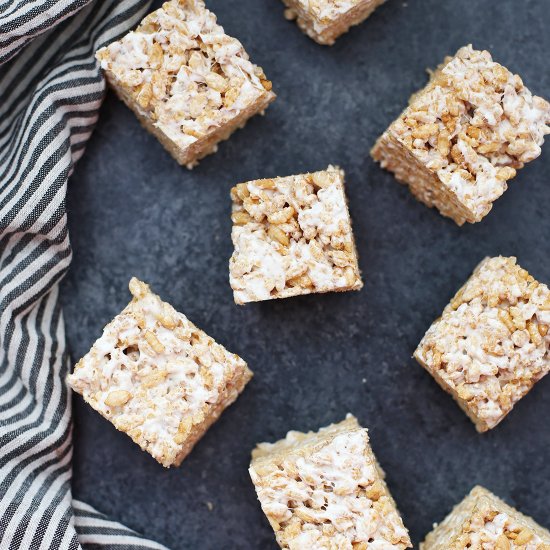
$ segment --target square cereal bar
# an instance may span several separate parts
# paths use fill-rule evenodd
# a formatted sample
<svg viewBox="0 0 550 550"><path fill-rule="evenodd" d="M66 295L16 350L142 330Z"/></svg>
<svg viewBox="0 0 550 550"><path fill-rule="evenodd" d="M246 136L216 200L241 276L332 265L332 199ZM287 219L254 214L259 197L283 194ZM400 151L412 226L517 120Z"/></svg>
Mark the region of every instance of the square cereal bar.
<svg viewBox="0 0 550 550"><path fill-rule="evenodd" d="M410 104L378 140L372 151L372 156L385 168L393 172L398 180L408 185L415 198L429 206L438 208L442 215L450 217L459 225L478 222L491 210L493 202L507 190L507 181L515 176L517 170L540 155L545 134L550 132L550 104L540 97L534 96L524 85L521 79L493 60L488 52L474 50L471 45L459 50L455 57L449 58L434 72L428 85L411 98Z"/></svg>
<svg viewBox="0 0 550 550"><path fill-rule="evenodd" d="M232 236L234 252L230 260L230 281L236 304L321 292L359 290L363 285L361 279L344 188L344 171L331 165L325 171L280 178L257 180L239 184L231 190L233 205L232 219L233 223Z"/></svg>
<svg viewBox="0 0 550 550"><path fill-rule="evenodd" d="M483 432L495 427L533 386L538 381L550 371L550 291L546 285L539 283L516 263L516 258L495 257L485 259L478 265L473 274L444 310L442 316L432 324L413 355L445 390L450 393L475 424L478 431Z"/></svg>
<svg viewBox="0 0 550 550"><path fill-rule="evenodd" d="M203 0L170 0L143 20L139 27L119 40L99 50L96 55L109 83L118 95L134 112L145 128L155 135L163 145L179 163L190 168L201 158L216 151L218 142L227 138L238 128L242 127L251 116L262 112L276 98L262 69L251 63L240 41L225 34L224 29L216 23L216 16L206 8Z"/></svg>
<svg viewBox="0 0 550 550"><path fill-rule="evenodd" d="M409 536L384 480L384 475L371 449L367 430L360 427L355 417L348 415L345 421L321 429L316 433L289 432L286 438L272 444L261 442L253 452L250 474L263 510L275 532L280 548L296 550L329 549L350 550L365 550L372 548L403 550L412 547Z"/></svg>
<svg viewBox="0 0 550 550"><path fill-rule="evenodd" d="M165 467L178 466L224 409L234 402L252 375L245 362L238 356L229 352L196 327L183 315L150 291L149 286L134 278L129 282L133 298L129 305L106 326L101 337L96 341L89 353L80 360L67 380L72 389L81 394L90 405Z"/></svg>
<svg viewBox="0 0 550 550"><path fill-rule="evenodd" d="M540 526L532 519L522 514L482 487L476 486L461 503L456 506L443 522L435 526L433 530L420 545L420 550L462 550L466 549L503 550L550 550L550 532Z"/></svg>
<svg viewBox="0 0 550 550"><path fill-rule="evenodd" d="M386 0L283 0L286 6L285 17L290 20L296 19L299 27L311 38L322 45L332 45L339 36L348 31L350 27L362 23L380 5Z"/></svg>

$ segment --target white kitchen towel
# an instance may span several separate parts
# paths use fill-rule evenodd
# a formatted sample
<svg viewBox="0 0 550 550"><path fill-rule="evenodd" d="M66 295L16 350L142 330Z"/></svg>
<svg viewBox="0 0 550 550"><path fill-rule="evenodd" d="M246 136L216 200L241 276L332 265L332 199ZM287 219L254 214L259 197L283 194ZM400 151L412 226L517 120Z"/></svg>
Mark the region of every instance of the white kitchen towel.
<svg viewBox="0 0 550 550"><path fill-rule="evenodd" d="M69 367L62 312L59 301L59 284L71 262L71 251L67 228L66 196L67 182L77 161L81 157L96 122L106 87L93 53L134 27L149 9L150 0L0 0L0 550L73 549L161 549L165 548L110 520L87 505L72 499L71 485L72 430L70 393L64 381Z"/></svg>

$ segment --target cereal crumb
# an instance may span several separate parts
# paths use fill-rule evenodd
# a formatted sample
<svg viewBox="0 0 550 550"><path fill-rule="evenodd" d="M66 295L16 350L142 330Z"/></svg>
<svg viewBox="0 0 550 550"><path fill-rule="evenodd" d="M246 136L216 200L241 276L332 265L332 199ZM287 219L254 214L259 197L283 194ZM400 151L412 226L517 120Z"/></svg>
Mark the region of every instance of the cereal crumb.
<svg viewBox="0 0 550 550"><path fill-rule="evenodd" d="M228 138L233 131L243 126L248 118L263 111L275 98L271 84L260 67L253 65L240 41L227 35L217 21L215 15L207 9L203 0L188 2L170 0L148 15L135 30L98 51L96 55L110 84L137 114L146 127L153 132L178 162L191 168L205 155L215 152L217 142Z"/></svg>

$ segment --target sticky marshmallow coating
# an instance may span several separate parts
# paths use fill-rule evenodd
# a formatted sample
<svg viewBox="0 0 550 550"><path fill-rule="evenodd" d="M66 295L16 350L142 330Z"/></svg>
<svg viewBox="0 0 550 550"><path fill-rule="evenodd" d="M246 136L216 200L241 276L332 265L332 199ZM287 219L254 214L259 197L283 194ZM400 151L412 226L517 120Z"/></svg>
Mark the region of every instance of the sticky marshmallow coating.
<svg viewBox="0 0 550 550"><path fill-rule="evenodd" d="M348 12L363 2L365 0L295 0L296 7L300 9L302 13L307 13L313 22L314 28L316 32L321 33L325 30L325 28L340 17Z"/></svg>

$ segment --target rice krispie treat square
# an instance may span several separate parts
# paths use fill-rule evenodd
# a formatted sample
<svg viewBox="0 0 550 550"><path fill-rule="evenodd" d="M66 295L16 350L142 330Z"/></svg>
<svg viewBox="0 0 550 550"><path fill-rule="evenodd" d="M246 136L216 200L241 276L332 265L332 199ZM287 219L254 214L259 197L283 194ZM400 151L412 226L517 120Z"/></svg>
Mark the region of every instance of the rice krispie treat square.
<svg viewBox="0 0 550 550"><path fill-rule="evenodd" d="M357 256L344 189L344 171L330 165L325 171L286 177L258 180L239 184L231 190L233 205L232 218L233 222L232 237L234 252L230 260L230 281L236 304L321 292L359 290L363 286L357 260Z"/></svg>
<svg viewBox="0 0 550 550"><path fill-rule="evenodd" d="M420 545L420 550L462 550L466 549L501 550L550 550L550 532L540 526L532 519L524 515L510 506L483 487L477 486L470 493L461 503L456 506L443 522L435 526L433 530Z"/></svg>
<svg viewBox="0 0 550 550"><path fill-rule="evenodd" d="M143 20L139 27L119 40L99 50L96 55L108 81L117 94L134 112L145 128L153 133L178 162L190 168L201 158L216 151L218 142L227 138L238 128L242 127L251 116L262 112L275 98L272 87L261 68L251 63L240 41L225 34L224 29L216 23L216 16L206 8L203 0L170 0Z"/></svg>
<svg viewBox="0 0 550 550"><path fill-rule="evenodd" d="M275 443L262 443L253 451L250 474L263 510L275 532L280 548L296 550L331 549L348 550L365 550L372 548L404 550L412 547L410 538L384 480L384 474L371 449L367 430L360 427L355 417L349 414L344 421L321 429L316 433L289 432L285 438Z"/></svg>
<svg viewBox="0 0 550 550"><path fill-rule="evenodd" d="M493 60L488 52L475 50L469 45L459 50L455 56L447 59L433 74L427 86L411 98L410 104L401 115L378 140L372 151L373 158L395 174L396 178L407 185L418 200L430 207L437 207L442 215L450 217L458 224L479 222L492 208L492 203L507 190L507 181L515 176L517 170L540 155L545 134L550 132L550 104L542 98L533 95L524 85L521 79Z"/></svg>
<svg viewBox="0 0 550 550"><path fill-rule="evenodd" d="M338 37L346 32L353 26L361 23L370 16L372 12L387 0L282 0L286 6L285 17L290 20L296 19L297 23L301 30L318 43L324 45L333 45Z"/></svg>
<svg viewBox="0 0 550 550"><path fill-rule="evenodd" d="M445 390L450 393L475 424L478 431L483 432L493 428L509 413L517 402L542 378L550 371L550 291L546 285L538 282L516 263L516 258L497 257L484 259L477 267L471 277L459 291L426 333L415 352L414 356Z"/></svg>
<svg viewBox="0 0 550 550"><path fill-rule="evenodd" d="M224 409L234 402L252 375L245 362L238 356L229 352L193 324L183 315L150 291L149 286L132 277L130 288L133 298L129 305L106 326L101 337L96 341L89 353L80 360L66 381L89 404L165 467L178 466Z"/></svg>

